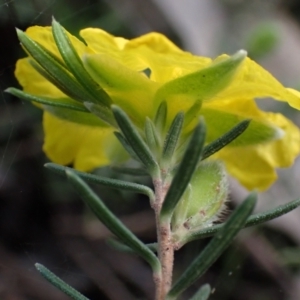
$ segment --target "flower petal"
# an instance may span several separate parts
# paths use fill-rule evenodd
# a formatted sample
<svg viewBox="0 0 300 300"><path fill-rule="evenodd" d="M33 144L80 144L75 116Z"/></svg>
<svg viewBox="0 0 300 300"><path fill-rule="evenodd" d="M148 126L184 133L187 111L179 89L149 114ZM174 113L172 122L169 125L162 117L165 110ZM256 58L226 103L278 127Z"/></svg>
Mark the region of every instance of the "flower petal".
<svg viewBox="0 0 300 300"><path fill-rule="evenodd" d="M48 97L59 98L63 98L68 97L62 92L54 85L47 80L33 68L29 62L29 58L18 59L16 66L15 75L20 84L23 88L24 92L26 92L30 94Z"/></svg>
<svg viewBox="0 0 300 300"><path fill-rule="evenodd" d="M57 56L57 57L62 59L55 42L54 39L52 32L52 27L48 26L49 27L34 26L27 28L26 33L27 35L50 51ZM68 36L77 52L80 57L84 54L88 52L91 53L91 50L82 42L79 39L67 32Z"/></svg>
<svg viewBox="0 0 300 300"><path fill-rule="evenodd" d="M84 171L88 171L100 166L106 165L114 161L124 158L124 153L121 152L122 156L117 150L121 149L118 142L112 133L113 129L111 128L105 128L86 126L59 119L44 111L44 118L43 122L45 135L43 149L46 154L53 162L64 165L73 164L76 169Z"/></svg>
<svg viewBox="0 0 300 300"><path fill-rule="evenodd" d="M289 167L294 161L300 150L300 134L297 126L280 114L266 113L264 115L267 120L275 124L285 132L284 136L280 139L268 143L244 147L226 147L216 154L214 157L224 161L227 169L231 175L238 179L240 183L250 190L254 189L265 190L276 180L277 176L274 168L283 167Z"/></svg>
<svg viewBox="0 0 300 300"><path fill-rule="evenodd" d="M152 71L150 77L155 82L163 83L189 73L203 68L211 63L211 59L203 57L193 56L191 53L182 51L164 36L158 33L150 33L134 39L128 40L110 35L106 32L100 29L88 28L81 31L80 34L84 39L90 48L97 53L106 54L126 66L136 71L142 71L148 68Z"/></svg>
<svg viewBox="0 0 300 300"><path fill-rule="evenodd" d="M287 89L279 82L266 70L253 61L251 59L247 58L243 66L236 75L236 77L230 86L222 92L214 99L211 101L217 101L221 102L225 100L231 99L248 98L262 98L271 97L275 99L288 102L291 106L296 107L300 107L300 95L291 91L292 90Z"/></svg>
<svg viewBox="0 0 300 300"><path fill-rule="evenodd" d="M141 127L144 127L145 117L147 116L152 117L154 113L153 108L153 97L156 90L157 86L154 82L150 80L143 74L138 73L124 66L106 55L95 54L93 55L86 55L84 59L84 63L87 70L96 82L103 87L110 96L114 103L122 107L130 116L135 123Z"/></svg>
<svg viewBox="0 0 300 300"><path fill-rule="evenodd" d="M254 100L250 99L240 99L238 100L229 100L220 102L218 101L204 104L200 112L205 118L208 130L207 133L207 142L211 142L223 135L240 122L246 119L251 119L251 123L245 132L238 138L228 145L228 147L253 145L269 141L280 138L282 134L282 130L275 125L273 121L268 121L265 116L265 113L259 110Z"/></svg>

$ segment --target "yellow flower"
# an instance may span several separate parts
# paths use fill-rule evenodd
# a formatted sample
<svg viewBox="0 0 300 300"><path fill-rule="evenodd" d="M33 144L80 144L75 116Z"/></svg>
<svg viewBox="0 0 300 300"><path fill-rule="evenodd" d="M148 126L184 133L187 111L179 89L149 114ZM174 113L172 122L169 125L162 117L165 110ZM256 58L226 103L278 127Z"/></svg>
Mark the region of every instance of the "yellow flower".
<svg viewBox="0 0 300 300"><path fill-rule="evenodd" d="M146 117L154 118L155 113L162 100L166 100L168 107L168 124L179 111L194 112L184 130L187 135L198 116L203 115L208 128L207 143L219 137L243 119L252 119L251 125L241 137L217 153L213 157L224 161L228 171L249 189L256 188L262 190L268 188L276 178L276 168L290 166L300 151L300 138L299 129L290 121L280 114L261 112L253 99L269 97L286 102L296 109L300 109L300 94L296 91L284 87L269 73L249 58L241 59L228 79L218 85L218 78L213 82L218 87L209 86L205 79L205 71L227 60L229 56L223 55L213 60L209 58L196 56L181 50L164 36L158 33L150 33L131 40L113 36L100 29L88 28L81 31L80 35L85 43L68 33L69 38L89 75L103 90L103 97L120 106L130 117L138 127L143 128ZM71 98L62 88L58 88L38 72L27 57L18 61L15 74L24 91L29 94L67 103L80 109L71 113L64 109L57 110L43 103L45 137L44 150L50 159L61 164L74 164L75 168L82 170L89 170L109 163L117 156L111 154L118 146L113 134L113 128L85 110L84 101L76 101L77 93ZM26 34L53 54L61 65L65 66L64 60L57 47L51 28L34 26L27 30ZM184 85L189 82L196 83L193 87ZM197 81L193 80L198 73ZM203 81L199 80L200 73Z"/></svg>

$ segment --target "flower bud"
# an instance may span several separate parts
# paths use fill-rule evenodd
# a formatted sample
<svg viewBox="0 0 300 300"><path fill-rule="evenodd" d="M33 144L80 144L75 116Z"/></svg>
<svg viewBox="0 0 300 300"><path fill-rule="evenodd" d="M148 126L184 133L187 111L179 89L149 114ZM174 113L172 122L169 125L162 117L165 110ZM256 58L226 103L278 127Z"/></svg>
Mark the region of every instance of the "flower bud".
<svg viewBox="0 0 300 300"><path fill-rule="evenodd" d="M196 170L188 187L182 198L178 204L173 215L172 222L172 231L178 236L183 235L188 231L208 227L212 225L217 220L224 209L228 193L228 183L225 169L222 163L218 161L209 161L207 162L202 162Z"/></svg>

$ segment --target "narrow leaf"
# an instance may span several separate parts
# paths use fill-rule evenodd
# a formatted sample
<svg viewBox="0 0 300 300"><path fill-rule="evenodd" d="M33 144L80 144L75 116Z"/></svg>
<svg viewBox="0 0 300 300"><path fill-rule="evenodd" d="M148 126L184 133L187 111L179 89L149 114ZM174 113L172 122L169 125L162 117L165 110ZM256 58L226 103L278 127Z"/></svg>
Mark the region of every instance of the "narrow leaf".
<svg viewBox="0 0 300 300"><path fill-rule="evenodd" d="M196 119L199 114L199 112L202 106L203 101L199 100L196 100L195 102L188 110L185 114L184 127L188 126L193 120L197 120Z"/></svg>
<svg viewBox="0 0 300 300"><path fill-rule="evenodd" d="M125 227L122 223L105 205L102 201L89 187L80 177L70 170L66 170L66 174L68 179L81 197L86 203L90 207L101 222L114 234L121 240L135 251L139 255L149 263L155 273L160 272L161 267L158 259L148 247L143 243L129 230Z"/></svg>
<svg viewBox="0 0 300 300"><path fill-rule="evenodd" d="M110 108L101 104L98 104L90 102L84 102L85 107L92 113L101 119L101 120L114 127L117 128L117 124Z"/></svg>
<svg viewBox="0 0 300 300"><path fill-rule="evenodd" d="M264 212L252 215L248 218L244 226L244 228L252 226L261 224L268 221L272 220L286 214L291 211L300 206L300 199L297 199L293 201L283 205L281 205L271 210ZM223 229L224 225L223 224L219 224L198 231L193 233L189 236L186 237L186 239L183 244L184 244L193 240L201 239L204 238L212 236L219 232L219 231Z"/></svg>
<svg viewBox="0 0 300 300"><path fill-rule="evenodd" d="M134 151L129 143L123 135L119 132L114 132L114 134L119 141L123 147L128 153L131 157L132 158L139 162L141 162L139 158Z"/></svg>
<svg viewBox="0 0 300 300"><path fill-rule="evenodd" d="M242 64L247 55L247 54L244 50L240 50L235 54L213 63L210 66L177 78L166 83L157 91L154 102L168 99L169 96L174 95L184 95L189 96L195 99L205 100L207 101L227 87L228 85L233 79L239 68Z"/></svg>
<svg viewBox="0 0 300 300"><path fill-rule="evenodd" d="M125 112L118 107L114 105L111 107L115 117L120 129L124 135L129 144L140 160L151 174L158 176L159 170L157 163L154 157L149 148L142 138L133 124Z"/></svg>
<svg viewBox="0 0 300 300"><path fill-rule="evenodd" d="M63 27L53 18L52 25L52 31L54 39L59 50L66 64L71 71L75 77L87 91L91 94L94 99L98 100L97 102L108 107L111 103L111 99L103 89L96 83L85 69L82 62L70 40L65 31Z"/></svg>
<svg viewBox="0 0 300 300"><path fill-rule="evenodd" d="M45 105L70 109L70 110L74 110L84 112L88 112L88 110L82 105L68 98L55 99L48 97L44 97L32 95L15 88L7 88L5 91L21 99L26 101L39 103Z"/></svg>
<svg viewBox="0 0 300 300"><path fill-rule="evenodd" d="M46 280L56 287L65 294L72 298L72 299L79 300L89 300L89 299L70 286L58 277L48 269L42 265L36 262L35 266L36 268Z"/></svg>
<svg viewBox="0 0 300 300"><path fill-rule="evenodd" d="M67 87L69 85L64 82L62 82L52 75L42 67L34 60L33 59L29 59L29 64L42 76L48 81L50 82L60 90L68 96L76 101L81 102L82 102L87 99L82 97L84 96L81 93L77 94L76 91L79 91L75 89L75 92ZM78 90L82 87L78 86ZM74 80L72 77L69 79ZM66 66L62 66L63 69Z"/></svg>
<svg viewBox="0 0 300 300"><path fill-rule="evenodd" d="M268 120L252 118L250 123L247 129L244 133L239 136L230 143L229 147L251 146L281 138L284 133L280 127L272 125ZM221 110L210 108L206 106L201 108L201 115L205 118L207 127L211 129L208 133L207 140L211 142L217 139L222 136L228 132L233 128L240 122L245 120L245 117L241 116L238 116L234 113L221 111Z"/></svg>
<svg viewBox="0 0 300 300"><path fill-rule="evenodd" d="M202 159L203 160L217 152L230 143L243 133L248 127L251 121L252 120L244 120L238 124L229 131L222 136L211 143L205 147L203 152Z"/></svg>
<svg viewBox="0 0 300 300"><path fill-rule="evenodd" d="M252 193L247 198L232 214L228 220L225 224L222 230L215 236L201 253L194 260L173 286L168 294L167 298L168 300L175 299L179 295L187 288L197 280L200 276L204 274L207 270L226 249L237 234L244 226L248 217L251 213L255 205L256 201L256 194Z"/></svg>
<svg viewBox="0 0 300 300"><path fill-rule="evenodd" d="M113 238L111 238L107 240L107 243L112 247L120 251L125 252L131 253L135 251L134 250L121 242ZM157 252L157 243L153 243L145 245L153 252Z"/></svg>
<svg viewBox="0 0 300 300"><path fill-rule="evenodd" d="M193 133L190 141L186 151L179 166L173 179L170 187L163 203L160 215L162 218L166 218L169 220L172 216L172 214L177 204L185 191L200 160L205 140L206 130L204 121L201 118Z"/></svg>
<svg viewBox="0 0 300 300"><path fill-rule="evenodd" d="M175 117L172 123L168 132L164 143L163 154L162 158L164 162L164 165L167 166L171 160L175 151L181 132L183 124L184 118L184 114L183 112L179 112Z"/></svg>
<svg viewBox="0 0 300 300"><path fill-rule="evenodd" d="M146 186L139 184L129 182L120 180L107 178L102 176L95 175L83 172L78 171L71 168L52 163L47 163L46 162L45 167L57 173L57 174L65 176L67 170L69 170L75 173L82 178L88 181L89 182L101 185L101 186L105 186L109 188L129 191L137 193L143 194L149 197L151 201L153 201L155 197L153 191L149 188Z"/></svg>
<svg viewBox="0 0 300 300"><path fill-rule="evenodd" d="M136 176L149 176L149 174L146 170L139 168L120 167L113 166L111 168L114 172L118 173L122 173L127 175Z"/></svg>
<svg viewBox="0 0 300 300"><path fill-rule="evenodd" d="M149 147L152 151L153 153L157 153L160 148L160 141L155 127L153 123L150 119L151 118L146 117L145 126L145 130L144 128L145 133L146 141Z"/></svg>
<svg viewBox="0 0 300 300"><path fill-rule="evenodd" d="M159 106L157 112L155 116L154 122L156 127L158 131L162 133L164 130L166 122L167 114L167 105L166 101L162 101Z"/></svg>
<svg viewBox="0 0 300 300"><path fill-rule="evenodd" d="M207 300L209 297L211 292L211 288L209 284L204 284L206 285L201 286L199 290L193 295L193 297L188 300Z"/></svg>
<svg viewBox="0 0 300 300"><path fill-rule="evenodd" d="M89 93L85 91L69 72L59 60L53 54L36 42L29 37L21 30L17 29L17 34L19 39L26 50L42 68L44 74L48 73L52 80L60 89L72 98L81 102L86 101L95 102L95 100ZM41 69L41 67L37 67L37 70ZM34 63L32 64L36 66L38 64Z"/></svg>

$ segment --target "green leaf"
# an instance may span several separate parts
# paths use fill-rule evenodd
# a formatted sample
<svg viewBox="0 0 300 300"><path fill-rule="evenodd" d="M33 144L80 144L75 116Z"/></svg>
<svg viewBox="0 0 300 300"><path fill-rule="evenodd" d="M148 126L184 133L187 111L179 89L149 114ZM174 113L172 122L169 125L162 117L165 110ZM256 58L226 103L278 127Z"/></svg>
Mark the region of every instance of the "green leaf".
<svg viewBox="0 0 300 300"><path fill-rule="evenodd" d="M24 92L14 88L10 88L6 90L6 91L24 100L37 103L42 104L42 108L47 111L59 118L75 123L92 126L103 127L107 127L107 123L103 123L99 118L89 112L84 106L73 100L69 98L57 98L55 99L46 97L42 97L28 94Z"/></svg>
<svg viewBox="0 0 300 300"><path fill-rule="evenodd" d="M36 268L46 280L56 287L65 294L72 298L72 299L79 300L89 300L89 299L70 286L58 277L48 269L42 265L36 262L35 266Z"/></svg>
<svg viewBox="0 0 300 300"><path fill-rule="evenodd" d="M49 51L33 40L29 37L21 30L17 29L17 34L20 41L26 50L32 57L36 62L31 63L37 70L39 73L41 70L41 75L48 74L46 79L51 78L51 82L55 84L58 88L72 98L78 101L83 102L85 101L94 102L96 101L88 92L83 89L81 85L77 82L67 69L65 68L63 63ZM39 67L37 63L40 65Z"/></svg>
<svg viewBox="0 0 300 300"><path fill-rule="evenodd" d="M39 103L45 105L52 106L60 108L65 108L82 112L88 112L88 110L82 105L69 98L54 98L37 96L26 93L18 89L14 88L7 88L5 91L21 99L26 101Z"/></svg>
<svg viewBox="0 0 300 300"><path fill-rule="evenodd" d="M110 125L116 128L117 128L117 124L110 108L105 106L101 104L97 104L89 102L84 102L85 107L93 114L100 118L101 120Z"/></svg>
<svg viewBox="0 0 300 300"><path fill-rule="evenodd" d="M160 149L160 140L154 124L153 123L150 118L146 117L145 126L145 130L144 128L146 141L148 145L152 152L157 154L159 149Z"/></svg>
<svg viewBox="0 0 300 300"><path fill-rule="evenodd" d="M227 174L224 166L220 161L210 160L199 164L192 177L188 188L181 198L181 199L175 209L172 219L172 231L176 240L180 241L180 236L184 239L196 228L204 227L212 225L215 221L219 219L218 217L224 209L224 204L226 201L228 193L228 185Z"/></svg>
<svg viewBox="0 0 300 300"><path fill-rule="evenodd" d="M124 244L117 240L113 238L109 238L107 241L108 244L112 247L118 250L123 252L134 253L133 249ZM157 243L153 243L145 245L153 252L157 252Z"/></svg>
<svg viewBox="0 0 300 300"><path fill-rule="evenodd" d="M119 141L123 147L127 152L130 156L130 157L139 162L141 162L139 158L134 151L129 143L123 135L119 132L114 132L114 134Z"/></svg>
<svg viewBox="0 0 300 300"><path fill-rule="evenodd" d="M229 147L241 146L254 145L265 142L274 140L281 137L284 133L282 129L267 121L263 117L259 117L261 118L253 117L246 131L230 143ZM245 116L221 111L220 110L203 107L201 110L201 115L205 118L207 127L208 128L207 135L207 141L211 142L230 131L234 127L240 122L245 120Z"/></svg>
<svg viewBox="0 0 300 300"><path fill-rule="evenodd" d="M149 176L149 174L146 170L139 168L120 167L113 166L110 168L115 172L119 174L122 173L127 175L136 176Z"/></svg>
<svg viewBox="0 0 300 300"><path fill-rule="evenodd" d="M202 160L203 160L217 152L230 143L244 132L248 127L251 120L244 120L235 126L229 131L222 136L218 138L205 147L203 151Z"/></svg>
<svg viewBox="0 0 300 300"><path fill-rule="evenodd" d="M165 140L164 143L163 154L162 156L163 168L171 167L170 164L172 160L181 132L184 120L184 114L183 112L179 112L175 117L170 127Z"/></svg>
<svg viewBox="0 0 300 300"><path fill-rule="evenodd" d="M271 210L264 212L252 215L248 218L244 226L244 228L252 226L261 224L279 217L293 210L299 206L300 206L300 199L297 199L293 201L283 205L281 205ZM194 240L200 239L212 236L219 232L224 226L224 224L219 224L192 233L192 234L188 236L187 235L185 240L182 244L182 245Z"/></svg>
<svg viewBox="0 0 300 300"><path fill-rule="evenodd" d="M171 223L173 238L176 237L177 242L178 241L179 241L180 234L179 236L178 231L179 229L181 234L182 230L182 227L184 227L184 231L188 231L190 229L186 229L185 223L187 220L187 214L189 209L189 205L193 195L192 184L191 186L190 182L180 200L176 206L173 213ZM182 232L183 236L185 237L186 233ZM196 169L195 172L197 171Z"/></svg>
<svg viewBox="0 0 300 300"><path fill-rule="evenodd" d="M198 291L194 294L192 298L188 299L191 300L207 300L209 297L211 292L211 288L209 284L204 284L206 285L201 286Z"/></svg>
<svg viewBox="0 0 300 300"><path fill-rule="evenodd" d="M43 105L42 108L51 114L61 119L69 121L74 123L79 124L98 127L107 128L108 124L104 122L96 116L92 114L89 112L83 112L74 110L70 110L65 108L60 108L50 105Z"/></svg>
<svg viewBox="0 0 300 300"><path fill-rule="evenodd" d="M167 105L166 101L162 101L159 106L154 119L154 123L156 127L158 132L163 133L165 128L167 117Z"/></svg>
<svg viewBox="0 0 300 300"><path fill-rule="evenodd" d="M130 191L133 192L143 194L149 197L151 201L154 201L155 196L152 190L146 186L121 180L113 179L78 171L71 168L62 166L54 163L46 163L44 166L49 169L57 173L57 174L65 176L67 169L73 172L82 178L92 183L99 184L99 185L114 189Z"/></svg>
<svg viewBox="0 0 300 300"><path fill-rule="evenodd" d="M112 103L111 99L105 91L96 83L85 69L82 62L70 40L65 31L63 27L53 18L52 23L52 30L53 36L59 51L69 69L78 81L92 96L99 103L107 107Z"/></svg>
<svg viewBox="0 0 300 300"><path fill-rule="evenodd" d="M206 247L194 260L186 270L175 283L169 292L166 299L170 300L175 299L187 288L197 280L200 276L204 274L211 265L216 261L218 257L222 254L245 224L248 217L251 213L255 205L256 201L256 194L252 193L247 198L232 214L225 224L222 230L216 234L216 235L210 242Z"/></svg>
<svg viewBox="0 0 300 300"><path fill-rule="evenodd" d="M120 63L111 56L107 55L102 52L100 56L98 53L94 54L90 54L86 53L83 58L83 62L84 66L89 73L94 79L95 81L100 83L104 88L121 91L125 93L129 91L139 91L147 93L149 92L151 93L153 88L156 88L157 84L141 73L131 69Z"/></svg>
<svg viewBox="0 0 300 300"><path fill-rule="evenodd" d="M177 204L181 198L187 187L201 158L201 154L204 146L206 131L206 127L202 118L200 120L193 133L191 139L187 148L180 164L173 179L162 206L160 217L167 220L171 219L173 212Z"/></svg>
<svg viewBox="0 0 300 300"><path fill-rule="evenodd" d="M184 127L188 126L193 120L197 119L197 117L201 114L199 113L202 106L203 101L199 100L196 100L194 103L188 110L185 114Z"/></svg>
<svg viewBox="0 0 300 300"><path fill-rule="evenodd" d="M161 267L160 263L158 259L148 247L143 243L129 230L124 226L121 222L105 205L102 201L89 187L76 173L70 170L66 170L66 174L68 179L80 196L93 211L100 221L114 234L121 240L131 248L140 256L149 263L155 273L161 272Z"/></svg>
<svg viewBox="0 0 300 300"><path fill-rule="evenodd" d="M208 67L175 79L166 83L157 91L156 98L157 103L168 98L170 95L186 95L201 100L206 100L211 98L221 91L226 88L231 81L244 60L247 54L244 50L239 50L236 54L213 63Z"/></svg>
<svg viewBox="0 0 300 300"><path fill-rule="evenodd" d="M157 163L154 157L149 148L142 138L133 124L125 112L118 107L113 104L112 109L113 112L120 129L124 135L127 141L137 156L152 176L159 176L159 168Z"/></svg>
<svg viewBox="0 0 300 300"><path fill-rule="evenodd" d="M62 83L56 78L49 73L43 68L35 61L34 60L29 58L28 61L31 66L42 76L48 81L50 82L60 90L68 96L76 101L81 102L81 104L84 100L85 99L79 96L83 96L84 95L73 93L75 92L67 88L69 87L63 83ZM63 64L62 67L62 68L66 68ZM71 77L70 79L73 80L75 79ZM80 89L80 86L77 87ZM59 62L57 59L57 58L55 59ZM77 84L76 81L75 84Z"/></svg>

